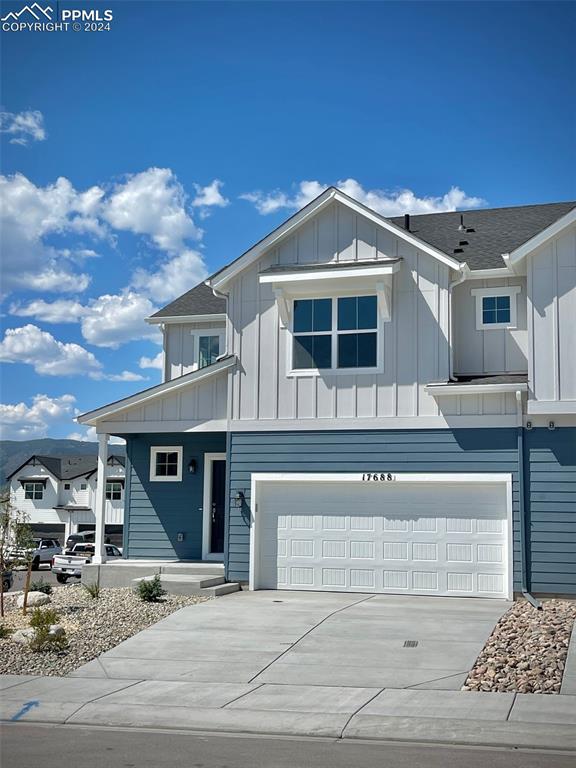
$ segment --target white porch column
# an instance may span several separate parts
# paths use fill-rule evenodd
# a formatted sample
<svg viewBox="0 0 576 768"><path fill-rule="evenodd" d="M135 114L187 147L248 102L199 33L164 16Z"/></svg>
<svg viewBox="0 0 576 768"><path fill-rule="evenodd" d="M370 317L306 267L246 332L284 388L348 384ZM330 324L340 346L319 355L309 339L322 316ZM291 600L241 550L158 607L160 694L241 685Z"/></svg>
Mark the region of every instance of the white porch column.
<svg viewBox="0 0 576 768"><path fill-rule="evenodd" d="M108 456L108 434L99 434L98 439L99 447L98 452L97 475L97 480L95 498L95 552L92 562L97 564L106 562L104 543L106 500L106 472Z"/></svg>

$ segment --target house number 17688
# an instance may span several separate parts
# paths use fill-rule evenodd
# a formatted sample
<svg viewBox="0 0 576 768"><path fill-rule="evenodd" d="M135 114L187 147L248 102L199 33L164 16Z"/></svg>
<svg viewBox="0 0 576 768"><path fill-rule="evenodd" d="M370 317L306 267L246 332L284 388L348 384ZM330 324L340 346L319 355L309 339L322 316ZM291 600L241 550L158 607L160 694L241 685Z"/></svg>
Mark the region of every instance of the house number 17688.
<svg viewBox="0 0 576 768"><path fill-rule="evenodd" d="M363 481L382 481L386 482L388 481L392 481L396 479L394 475L390 473L365 473L361 476Z"/></svg>

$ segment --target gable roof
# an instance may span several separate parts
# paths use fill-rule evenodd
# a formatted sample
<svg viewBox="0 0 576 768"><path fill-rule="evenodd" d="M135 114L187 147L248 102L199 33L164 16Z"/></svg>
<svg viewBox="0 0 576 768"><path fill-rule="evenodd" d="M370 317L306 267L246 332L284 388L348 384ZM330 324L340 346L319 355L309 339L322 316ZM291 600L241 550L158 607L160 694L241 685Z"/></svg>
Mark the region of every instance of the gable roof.
<svg viewBox="0 0 576 768"><path fill-rule="evenodd" d="M446 253L466 262L470 270L480 270L502 268L506 266L501 254L510 253L561 218L576 206L576 201L566 202L442 213L410 215L410 231L427 242ZM395 217L390 220L400 226L404 225L404 217ZM462 217L465 231L458 229ZM462 248L462 252L454 253L455 248ZM460 245L460 241L467 241L466 245Z"/></svg>
<svg viewBox="0 0 576 768"><path fill-rule="evenodd" d="M214 315L226 313L226 299L215 296L211 288L203 282L196 286L161 309L148 319L151 320L173 317L201 315Z"/></svg>
<svg viewBox="0 0 576 768"><path fill-rule="evenodd" d="M63 480L67 480L90 474L97 468L97 459L96 455L73 455L51 456L33 455L8 475L5 479L9 480L24 467L32 463L42 464L56 479ZM123 456L112 454L108 460L109 465L116 462L125 467L125 460Z"/></svg>

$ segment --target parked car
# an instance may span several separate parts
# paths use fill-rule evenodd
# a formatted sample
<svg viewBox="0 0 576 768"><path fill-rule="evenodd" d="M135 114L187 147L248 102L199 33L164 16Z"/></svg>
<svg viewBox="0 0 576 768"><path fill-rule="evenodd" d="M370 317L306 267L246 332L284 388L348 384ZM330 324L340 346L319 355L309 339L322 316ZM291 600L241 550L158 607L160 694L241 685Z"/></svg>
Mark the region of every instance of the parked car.
<svg viewBox="0 0 576 768"><path fill-rule="evenodd" d="M11 570L4 570L2 574L3 592L7 592L12 587L13 583L13 574Z"/></svg>
<svg viewBox="0 0 576 768"><path fill-rule="evenodd" d="M32 557L32 570L38 570L41 563L50 563L54 556L61 553L62 549L58 540L49 538L34 538L34 549L27 553L27 552L21 549L11 549L8 554L8 558L17 562Z"/></svg>
<svg viewBox="0 0 576 768"><path fill-rule="evenodd" d="M70 534L66 540L65 545L65 552L71 551L75 544L84 543L95 543L95 531L87 531L85 532L81 532ZM107 544L111 543L110 539L107 535L105 538L105 543Z"/></svg>
<svg viewBox="0 0 576 768"><path fill-rule="evenodd" d="M56 576L58 582L64 584L71 578L81 578L83 565L91 562L95 549L95 545L90 543L78 543L70 550L63 554L56 555L52 560L52 571ZM122 554L118 547L107 543L105 546L106 554L106 558L111 559L122 558Z"/></svg>

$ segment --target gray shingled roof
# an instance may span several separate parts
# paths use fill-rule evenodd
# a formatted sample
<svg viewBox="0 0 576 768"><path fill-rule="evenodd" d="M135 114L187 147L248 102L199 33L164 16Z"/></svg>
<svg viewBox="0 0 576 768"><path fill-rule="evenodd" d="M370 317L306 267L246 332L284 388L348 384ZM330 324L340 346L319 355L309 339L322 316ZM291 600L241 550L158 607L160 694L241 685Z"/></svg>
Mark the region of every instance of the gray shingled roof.
<svg viewBox="0 0 576 768"><path fill-rule="evenodd" d="M211 288L201 283L189 291L178 298L154 314L152 318L172 317L192 315L215 314L225 313L226 309L226 300L215 296Z"/></svg>
<svg viewBox="0 0 576 768"><path fill-rule="evenodd" d="M505 267L501 254L511 252L576 207L576 201L568 202L444 213L418 215L410 216L410 230L414 235L459 261L467 263L470 269L479 270ZM404 228L404 217L394 217L389 220L398 226ZM461 215L467 231L458 231ZM456 248L461 248L463 252L454 252ZM460 245L461 241L467 241L466 245Z"/></svg>
<svg viewBox="0 0 576 768"><path fill-rule="evenodd" d="M87 475L97 469L97 457L92 455L81 455L47 456L35 455L30 457L6 478L8 480L28 464L32 462L43 465L52 475L61 480L65 480ZM114 455L109 457L109 464L112 458L116 460L123 466L125 466L124 456Z"/></svg>

